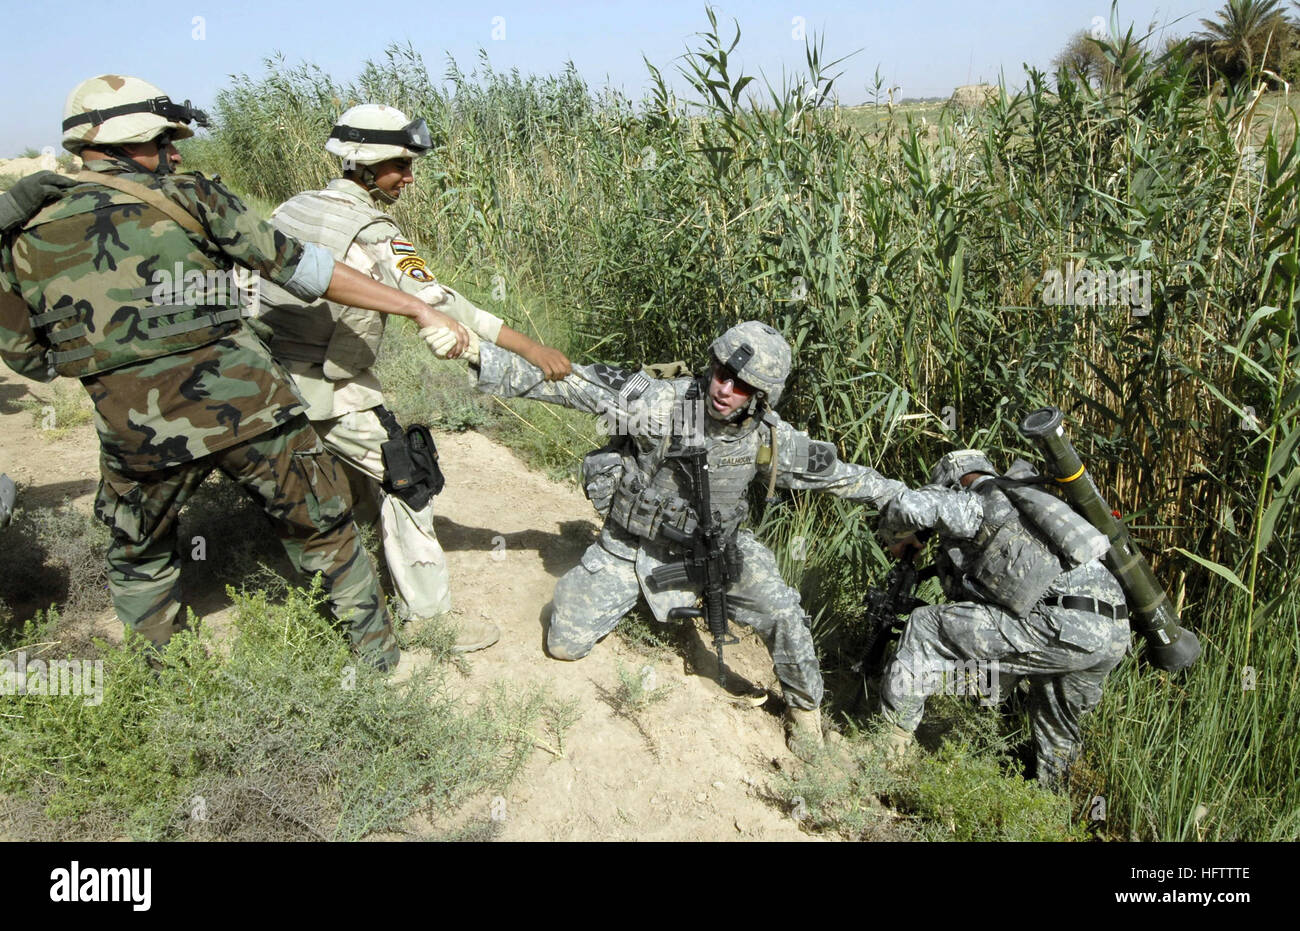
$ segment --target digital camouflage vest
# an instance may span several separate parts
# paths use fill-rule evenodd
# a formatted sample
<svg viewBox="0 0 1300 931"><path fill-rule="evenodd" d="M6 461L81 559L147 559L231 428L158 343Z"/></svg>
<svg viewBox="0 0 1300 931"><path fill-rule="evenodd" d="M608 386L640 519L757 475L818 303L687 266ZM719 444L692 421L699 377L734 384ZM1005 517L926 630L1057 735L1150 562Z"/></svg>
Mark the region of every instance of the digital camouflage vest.
<svg viewBox="0 0 1300 931"><path fill-rule="evenodd" d="M1066 568L1051 543L1031 522L1023 520L1018 509L993 480L985 480L972 486L972 490L980 497L984 512L981 527L973 540L953 541L945 553L955 569L983 600L995 602L1017 617L1027 616ZM970 594L951 590L950 595L961 597Z"/></svg>
<svg viewBox="0 0 1300 931"><path fill-rule="evenodd" d="M241 312L228 261L213 243L187 232L163 212L129 194L91 183L82 183L32 218L12 243L10 258L23 300L32 311L31 325L49 366L61 376L83 377L210 343L238 329ZM174 181L129 172L122 176L167 194ZM124 249L125 242L148 243L148 249Z"/></svg>
<svg viewBox="0 0 1300 931"><path fill-rule="evenodd" d="M274 331L269 348L278 359L323 365L325 378L335 381L355 377L375 364L383 332L384 316L322 299L310 306L272 284L263 286L261 319ZM282 233L299 240L316 243L328 249L337 261L342 261L351 245L367 227L380 226L395 228L390 217L362 199L332 190L328 193L317 191L304 192L286 201L272 214L271 221Z"/></svg>
<svg viewBox="0 0 1300 931"><path fill-rule="evenodd" d="M633 436L622 454L622 475L612 495L608 518L635 535L648 540L660 539L662 527L666 524L686 534L694 533L698 519L691 505L691 488L684 471L666 460L669 438ZM711 505L720 515L725 537L731 537L748 514L747 490L765 454L770 457L770 440L768 427L752 417L740 426L722 425L703 414L701 398L701 409L695 422L702 423L709 464ZM677 402L682 403L691 379L675 379L673 386Z"/></svg>

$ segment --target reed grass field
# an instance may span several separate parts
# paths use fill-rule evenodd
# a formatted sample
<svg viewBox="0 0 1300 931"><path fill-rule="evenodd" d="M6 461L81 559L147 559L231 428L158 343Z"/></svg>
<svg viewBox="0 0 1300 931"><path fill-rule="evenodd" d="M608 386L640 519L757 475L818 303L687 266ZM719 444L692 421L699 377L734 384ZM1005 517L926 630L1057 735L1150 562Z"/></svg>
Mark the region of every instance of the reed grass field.
<svg viewBox="0 0 1300 931"><path fill-rule="evenodd" d="M741 319L765 319L783 331L796 353L781 416L838 446L841 456L917 486L945 450L980 446L1001 466L1035 455L1015 429L1024 413L1048 403L1063 408L1072 440L1205 649L1192 670L1169 675L1142 661L1140 645L1110 677L1071 788L1072 819L1083 822L1096 795L1106 799L1105 837L1141 840L1293 840L1300 836L1300 600L1300 517L1300 329L1295 312L1300 253L1296 119L1287 93L1250 86L1203 88L1179 56L1144 47L1132 34L1104 45L1116 75L1106 88L1033 70L979 107L836 107L833 63L811 39L804 72L777 86L733 68L740 28L710 19L679 62L685 94L647 61L651 90L641 101L587 86L572 67L545 78L493 71L485 53L470 72L449 60L437 74L412 47L393 47L348 85L313 67L270 59L263 75L237 77L218 98L212 136L185 144L187 166L220 173L235 190L269 206L337 175L322 143L339 114L354 102L385 102L427 119L436 144L393 212L443 277L520 329L564 349L576 360L627 364L682 359L701 364L713 335ZM851 662L854 608L888 565L862 509L793 494L761 515L760 530L812 611L829 682ZM550 463L572 465L591 442L589 427L524 402L513 407Z"/></svg>

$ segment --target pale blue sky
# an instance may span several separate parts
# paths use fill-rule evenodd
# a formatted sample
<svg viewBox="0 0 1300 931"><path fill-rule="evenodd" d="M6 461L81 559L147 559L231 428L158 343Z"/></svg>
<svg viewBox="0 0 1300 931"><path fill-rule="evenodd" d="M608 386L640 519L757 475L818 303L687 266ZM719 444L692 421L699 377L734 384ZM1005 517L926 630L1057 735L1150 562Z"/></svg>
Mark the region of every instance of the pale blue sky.
<svg viewBox="0 0 1300 931"><path fill-rule="evenodd" d="M108 71L136 75L157 84L172 97L206 107L234 73L262 74L262 60L278 50L292 63L311 60L342 82L354 78L367 58L378 57L389 43L414 43L434 75L441 75L449 51L468 72L484 47L495 69L549 75L571 59L591 85L615 84L638 99L647 79L642 54L668 74L694 33L708 27L702 1L538 3L490 0L476 6L406 2L354 3L324 0L309 3L190 0L137 4L68 0L50 4L0 0L1 85L6 89L0 122L0 156L11 156L28 147L58 146L62 105L69 90L84 78ZM1025 62L1045 69L1070 35L1111 14L1104 0L935 0L931 2L834 2L830 0L729 0L714 5L723 24L737 18L743 33L737 59L750 74L762 69L771 77L803 69L803 43L793 38L799 16L808 30L824 34L828 60L855 52L837 85L842 103L863 103L877 67L888 84L900 86L899 97L947 96L955 85L997 80L1000 71L1019 85ZM1169 24L1172 34L1186 35L1222 4L1198 0L1129 0L1118 7L1123 22ZM494 17L502 17L505 38L493 38Z"/></svg>

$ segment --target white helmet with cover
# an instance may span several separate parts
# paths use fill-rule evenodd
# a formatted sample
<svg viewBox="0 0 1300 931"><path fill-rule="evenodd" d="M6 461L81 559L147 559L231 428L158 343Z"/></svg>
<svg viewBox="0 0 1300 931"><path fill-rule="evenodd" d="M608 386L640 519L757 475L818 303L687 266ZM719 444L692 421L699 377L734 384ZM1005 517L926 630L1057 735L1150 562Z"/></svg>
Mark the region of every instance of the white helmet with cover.
<svg viewBox="0 0 1300 931"><path fill-rule="evenodd" d="M421 117L410 121L402 111L393 107L377 104L362 104L351 108L344 113L332 130L325 149L343 160L345 170L350 170L357 166L371 166L390 159L419 157L427 153L432 145L430 134L426 123Z"/></svg>

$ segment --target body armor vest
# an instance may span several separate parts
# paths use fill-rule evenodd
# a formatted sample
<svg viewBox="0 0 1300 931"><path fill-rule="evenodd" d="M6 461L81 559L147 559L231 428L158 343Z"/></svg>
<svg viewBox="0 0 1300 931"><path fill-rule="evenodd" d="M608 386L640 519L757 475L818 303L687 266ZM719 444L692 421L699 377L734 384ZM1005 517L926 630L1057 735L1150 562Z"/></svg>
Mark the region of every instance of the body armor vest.
<svg viewBox="0 0 1300 931"><path fill-rule="evenodd" d="M356 377L375 364L382 336L385 316L323 299L308 305L271 283L263 283L261 319L272 328L271 351L278 359L323 365L325 378L336 381ZM391 218L376 208L344 195L324 197L323 192L311 191L298 194L276 209L270 222L285 235L324 246L340 262L363 229L374 224L392 224Z"/></svg>
<svg viewBox="0 0 1300 931"><path fill-rule="evenodd" d="M79 186L32 218L12 246L16 261L23 266L23 297L33 310L31 323L51 368L60 375L80 378L208 344L239 329L242 312L229 263L205 253L172 218L130 195L113 190L96 192L96 196L78 196ZM104 258L128 224L149 232L147 241L134 255ZM69 243L84 244L85 254L70 250Z"/></svg>
<svg viewBox="0 0 1300 931"><path fill-rule="evenodd" d="M660 529L666 524L685 534L694 533L698 522L692 503L692 492L685 470L665 459L669 438L634 437L631 449L624 453L622 476L613 493L608 518L637 537L666 543ZM752 418L740 427L720 425L710 419L705 426L705 443L708 453L711 505L720 515L725 537L732 537L748 513L747 487L756 474L758 453L763 435L758 420ZM676 386L679 399L685 395L689 380L681 380Z"/></svg>
<svg viewBox="0 0 1300 931"><path fill-rule="evenodd" d="M993 481L984 481L971 489L981 496L984 512L983 523L975 537L968 541L955 541L946 554L956 573L963 577L958 584L965 584L984 600L995 602L1017 617L1025 617L1044 596L1065 568L1048 540L1029 521L1023 521L1017 508ZM969 597L969 592L948 591L954 597Z"/></svg>

